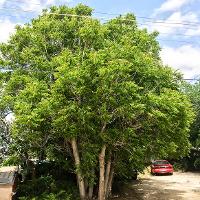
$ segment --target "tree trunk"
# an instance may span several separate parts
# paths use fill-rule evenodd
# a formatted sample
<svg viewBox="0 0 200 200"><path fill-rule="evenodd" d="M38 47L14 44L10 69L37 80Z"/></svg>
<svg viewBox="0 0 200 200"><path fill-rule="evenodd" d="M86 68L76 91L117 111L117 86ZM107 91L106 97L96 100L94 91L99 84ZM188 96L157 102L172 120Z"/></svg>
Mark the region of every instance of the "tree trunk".
<svg viewBox="0 0 200 200"><path fill-rule="evenodd" d="M88 182L88 181L85 177L84 182L84 184L86 193L87 193L89 185Z"/></svg>
<svg viewBox="0 0 200 200"><path fill-rule="evenodd" d="M94 185L90 186L89 187L88 198L91 199L92 199L93 195L93 193Z"/></svg>
<svg viewBox="0 0 200 200"><path fill-rule="evenodd" d="M112 189L112 185L114 174L114 166L112 166L111 169L109 178L108 185L106 193L106 198L107 198L111 195Z"/></svg>
<svg viewBox="0 0 200 200"><path fill-rule="evenodd" d="M108 188L108 184L110 175L111 163L111 150L109 153L106 169L105 178L105 187L104 185L105 189L103 190L105 190L105 194L107 194Z"/></svg>
<svg viewBox="0 0 200 200"><path fill-rule="evenodd" d="M85 188L84 184L84 180L82 176L80 171L78 170L77 170L76 175L77 175L77 179L78 183L80 196L81 200L85 200L86 199ZM73 152L74 160L75 160L75 164L76 168L78 168L80 165L80 159L78 150L77 143L74 137L71 141L72 148Z"/></svg>
<svg viewBox="0 0 200 200"><path fill-rule="evenodd" d="M103 145L102 150L101 148L101 153L99 155L99 166L100 170L99 181L99 185L98 200L105 200L105 179L104 181L105 177L105 157L106 145Z"/></svg>

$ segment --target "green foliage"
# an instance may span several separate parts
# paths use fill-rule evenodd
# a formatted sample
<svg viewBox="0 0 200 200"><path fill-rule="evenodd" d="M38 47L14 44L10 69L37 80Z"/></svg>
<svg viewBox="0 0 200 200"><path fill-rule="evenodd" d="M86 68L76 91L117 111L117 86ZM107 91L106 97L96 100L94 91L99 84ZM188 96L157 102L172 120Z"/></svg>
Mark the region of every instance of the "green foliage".
<svg viewBox="0 0 200 200"><path fill-rule="evenodd" d="M26 183L21 185L20 187L20 191L19 192L21 196L37 196L45 192L49 192L55 189L55 181L50 176L48 177L42 177Z"/></svg>
<svg viewBox="0 0 200 200"><path fill-rule="evenodd" d="M67 181L63 182L56 182L51 176L47 176L45 177L41 177L32 181L28 181L19 185L18 191L19 199L22 200L29 200L27 199L36 200L67 200L78 199L77 194L77 190L75 187L74 183L70 182L70 179L67 183Z"/></svg>
<svg viewBox="0 0 200 200"><path fill-rule="evenodd" d="M195 112L195 118L190 128L190 134L189 139L192 147L191 150L190 155L183 160L186 165L186 170L197 170L199 169L198 164L199 153L200 141L200 131L199 133L200 127L200 122L199 124L200 116L200 83L198 80L197 82L193 84L183 83L182 88L182 89L184 92L188 97L191 100L193 108Z"/></svg>
<svg viewBox="0 0 200 200"><path fill-rule="evenodd" d="M16 166L21 164L21 160L19 159L18 155L14 154L12 155L8 156L10 157L5 158L1 164L3 166Z"/></svg>
<svg viewBox="0 0 200 200"><path fill-rule="evenodd" d="M173 164L174 171L179 171L182 170L180 171L186 170L184 168L186 167L182 164L184 163L176 162Z"/></svg>
<svg viewBox="0 0 200 200"><path fill-rule="evenodd" d="M196 114L195 119L191 127L190 134L190 142L192 143L193 147L198 148L200 147L200 136L199 138L200 132L199 133L200 127L200 122L199 124L200 115L200 83L199 81L192 85L190 84L184 84L184 92L187 94L191 101Z"/></svg>
<svg viewBox="0 0 200 200"><path fill-rule="evenodd" d="M195 162L194 163L195 168L199 170L200 170L200 158L196 158Z"/></svg>
<svg viewBox="0 0 200 200"><path fill-rule="evenodd" d="M76 188L72 188L67 182L61 183L64 184L64 187L68 187L67 191L65 190L60 189L60 184L56 185L56 182L50 177L42 177L33 181L27 182L20 185L18 189L19 199L22 200L29 200L27 199L36 200L61 200L65 200L78 199L78 198L75 194Z"/></svg>

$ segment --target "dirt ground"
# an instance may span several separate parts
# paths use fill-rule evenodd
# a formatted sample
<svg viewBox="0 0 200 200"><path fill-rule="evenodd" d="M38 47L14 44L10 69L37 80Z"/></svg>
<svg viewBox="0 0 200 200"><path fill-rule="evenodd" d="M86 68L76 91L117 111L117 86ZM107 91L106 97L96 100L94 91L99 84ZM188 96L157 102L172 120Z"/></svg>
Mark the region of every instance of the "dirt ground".
<svg viewBox="0 0 200 200"><path fill-rule="evenodd" d="M175 172L174 175L165 175L153 176L149 174L143 175L138 178L140 179L136 181L132 181L126 184L121 191L120 190L121 195L116 195L111 199L122 200L200 200L200 173L196 173L188 172L184 173L180 172Z"/></svg>

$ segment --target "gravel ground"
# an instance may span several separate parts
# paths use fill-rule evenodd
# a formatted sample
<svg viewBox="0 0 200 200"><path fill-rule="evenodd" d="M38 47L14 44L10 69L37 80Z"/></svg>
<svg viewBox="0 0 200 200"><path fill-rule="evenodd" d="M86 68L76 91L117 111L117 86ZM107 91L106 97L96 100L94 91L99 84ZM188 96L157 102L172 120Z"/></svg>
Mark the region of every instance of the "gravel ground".
<svg viewBox="0 0 200 200"><path fill-rule="evenodd" d="M195 173L189 172L185 173L179 172L175 172L174 175L169 175L153 176L149 174L143 175L139 177L139 180L130 182L124 186L120 190L121 195L116 195L111 199L122 200L200 200L200 173Z"/></svg>

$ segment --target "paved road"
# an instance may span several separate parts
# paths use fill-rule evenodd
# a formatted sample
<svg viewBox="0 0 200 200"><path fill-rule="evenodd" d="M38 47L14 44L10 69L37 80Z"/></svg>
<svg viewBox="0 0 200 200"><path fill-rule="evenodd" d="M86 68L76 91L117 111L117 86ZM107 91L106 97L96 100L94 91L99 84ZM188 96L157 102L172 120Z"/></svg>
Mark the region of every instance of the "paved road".
<svg viewBox="0 0 200 200"><path fill-rule="evenodd" d="M116 195L113 199L120 200L200 200L200 173L196 173L186 172L188 173L175 172L172 176L168 175L156 176L146 175L141 177L138 181L134 181L128 184L127 184L125 188L123 188L123 194L120 198Z"/></svg>

